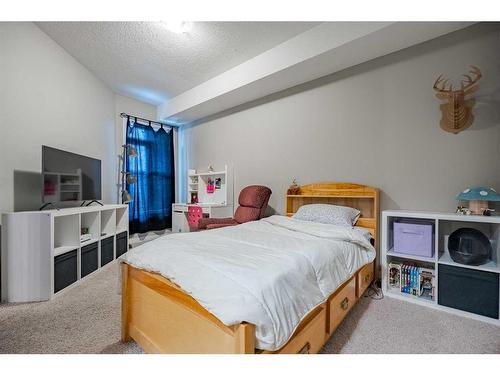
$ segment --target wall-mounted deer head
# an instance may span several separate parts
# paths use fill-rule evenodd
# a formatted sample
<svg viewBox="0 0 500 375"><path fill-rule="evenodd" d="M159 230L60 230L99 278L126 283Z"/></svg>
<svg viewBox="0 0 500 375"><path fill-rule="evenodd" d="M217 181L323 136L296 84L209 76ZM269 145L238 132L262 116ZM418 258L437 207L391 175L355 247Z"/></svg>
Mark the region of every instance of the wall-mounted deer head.
<svg viewBox="0 0 500 375"><path fill-rule="evenodd" d="M462 80L460 89L453 90L453 85L440 75L435 82L433 87L436 92L436 97L447 102L440 105L442 116L440 123L441 128L446 131L456 134L465 129L471 126L474 119L472 112L473 107L475 103L475 99L465 99L466 96L475 92L479 87L477 84L482 75L480 69L472 65L469 74L464 74L465 79Z"/></svg>

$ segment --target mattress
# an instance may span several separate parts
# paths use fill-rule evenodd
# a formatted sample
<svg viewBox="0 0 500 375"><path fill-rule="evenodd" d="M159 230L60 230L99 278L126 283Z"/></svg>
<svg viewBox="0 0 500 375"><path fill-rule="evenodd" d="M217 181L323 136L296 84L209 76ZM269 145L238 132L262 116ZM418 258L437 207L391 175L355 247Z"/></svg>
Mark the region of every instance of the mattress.
<svg viewBox="0 0 500 375"><path fill-rule="evenodd" d="M140 246L128 252L121 259L134 267L161 274L179 286L226 325L248 322L256 326L256 348L274 351L286 344L304 317L325 300L360 268L375 259L375 249L370 245L368 233L361 229L302 221L276 215L264 219L231 227L192 233L181 233L165 236Z"/></svg>

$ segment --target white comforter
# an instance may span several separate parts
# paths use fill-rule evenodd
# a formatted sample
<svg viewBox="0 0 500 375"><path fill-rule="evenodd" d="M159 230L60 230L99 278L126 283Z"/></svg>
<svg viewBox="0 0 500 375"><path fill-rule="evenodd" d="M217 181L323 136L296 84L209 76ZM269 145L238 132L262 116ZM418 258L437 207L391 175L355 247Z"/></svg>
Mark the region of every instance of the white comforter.
<svg viewBox="0 0 500 375"><path fill-rule="evenodd" d="M273 216L262 220L231 227L193 233L182 233L165 236L145 244L127 253L122 259L135 267L159 273L177 284L226 325L232 325L243 321L256 324L256 345L258 349L277 350L287 342L302 319L318 305L325 301L333 292L357 270L375 258L375 249L370 245L365 232L358 229L301 221L280 216Z"/></svg>

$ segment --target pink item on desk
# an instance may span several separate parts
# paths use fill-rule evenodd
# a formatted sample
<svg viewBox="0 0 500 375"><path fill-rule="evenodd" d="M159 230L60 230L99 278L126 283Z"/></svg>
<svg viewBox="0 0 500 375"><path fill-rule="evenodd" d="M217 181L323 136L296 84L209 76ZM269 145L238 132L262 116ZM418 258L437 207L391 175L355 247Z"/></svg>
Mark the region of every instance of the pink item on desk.
<svg viewBox="0 0 500 375"><path fill-rule="evenodd" d="M207 184L206 188L207 194L211 194L215 192L215 187L214 182L210 177L207 182Z"/></svg>
<svg viewBox="0 0 500 375"><path fill-rule="evenodd" d="M199 220L203 217L203 212L202 207L193 205L189 205L188 208L188 224L191 230L193 231L198 229L198 224Z"/></svg>

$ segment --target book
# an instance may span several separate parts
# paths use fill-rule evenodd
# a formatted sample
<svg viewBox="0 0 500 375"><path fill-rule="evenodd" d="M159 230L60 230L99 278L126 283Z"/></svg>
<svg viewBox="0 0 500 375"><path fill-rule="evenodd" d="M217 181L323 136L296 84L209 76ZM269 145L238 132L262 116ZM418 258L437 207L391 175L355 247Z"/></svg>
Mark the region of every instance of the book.
<svg viewBox="0 0 500 375"><path fill-rule="evenodd" d="M395 263L390 263L388 266L388 284L390 288L398 289L399 290L400 289L401 281L401 264Z"/></svg>
<svg viewBox="0 0 500 375"><path fill-rule="evenodd" d="M419 275L419 296L426 299L434 300L435 296L435 269L427 269L421 268Z"/></svg>

